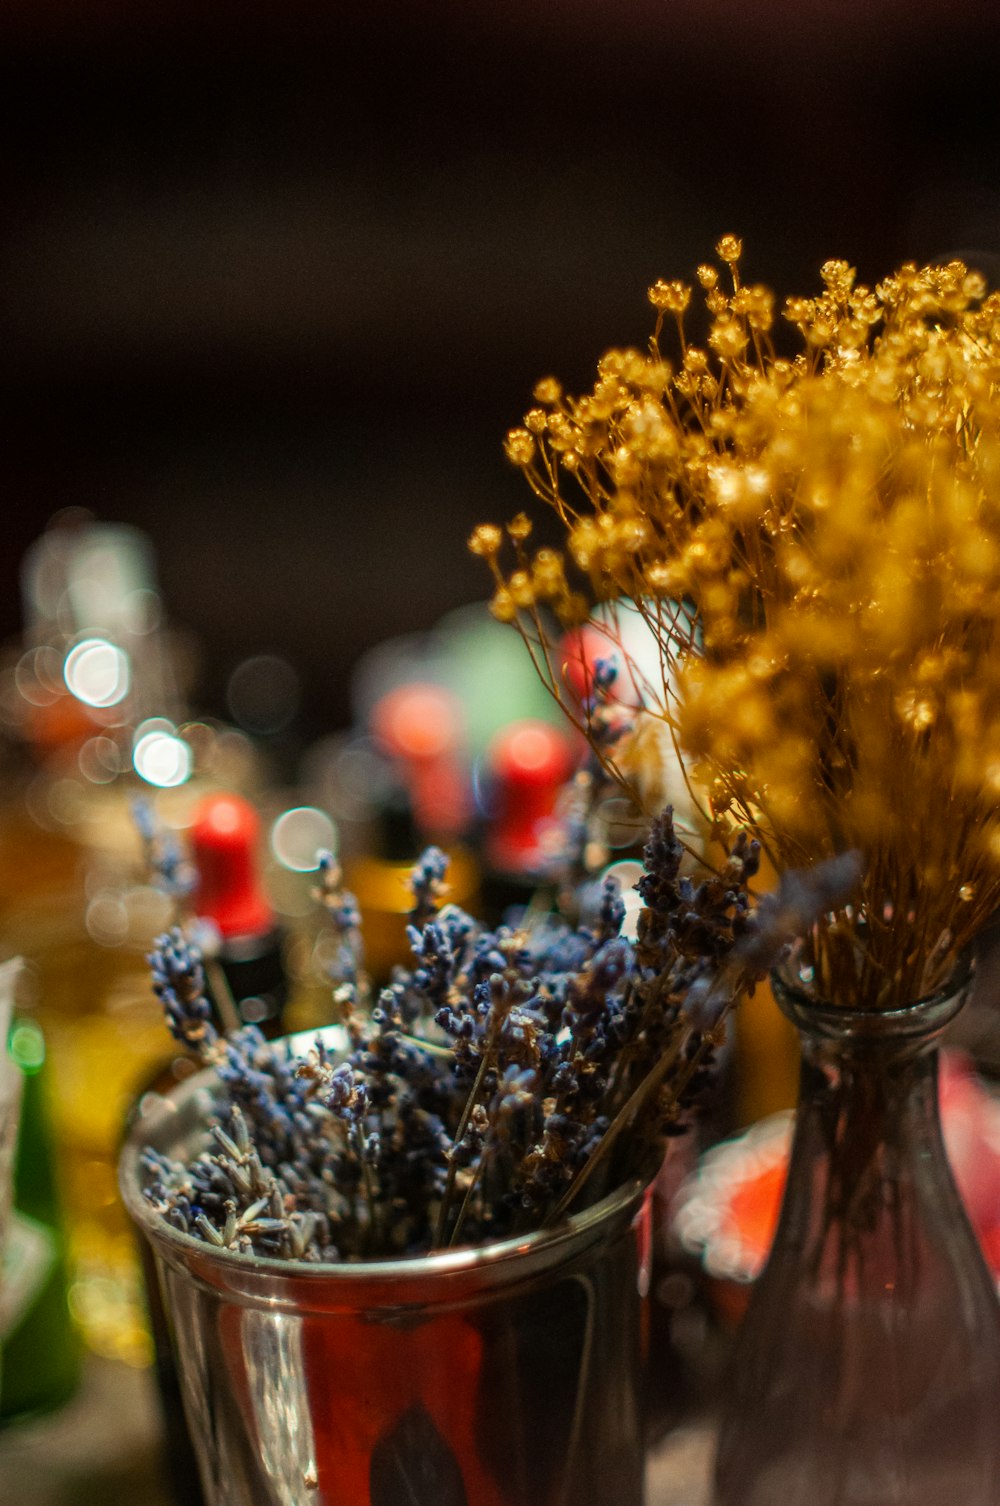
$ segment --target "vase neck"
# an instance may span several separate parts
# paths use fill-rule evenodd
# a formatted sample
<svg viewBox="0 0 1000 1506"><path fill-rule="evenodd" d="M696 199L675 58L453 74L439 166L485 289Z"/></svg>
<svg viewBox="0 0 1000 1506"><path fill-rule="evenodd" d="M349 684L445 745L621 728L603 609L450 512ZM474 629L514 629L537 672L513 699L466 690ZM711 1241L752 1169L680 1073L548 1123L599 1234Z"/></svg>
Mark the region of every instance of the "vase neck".
<svg viewBox="0 0 1000 1506"><path fill-rule="evenodd" d="M892 1011L857 1011L812 999L778 982L774 997L799 1029L802 1057L799 1103L790 1186L797 1185L795 1204L805 1240L817 1261L828 1258L831 1228L850 1211L852 1249L894 1238L892 1219L883 1216L888 1208L907 1206L914 1217L935 1217L944 1207L962 1219L943 1144L937 1086L938 1048L942 1032L963 1004L962 992L938 995Z"/></svg>
<svg viewBox="0 0 1000 1506"><path fill-rule="evenodd" d="M859 1054L870 1060L905 1058L933 1053L945 1029L964 1004L967 992L965 978L957 986L892 1009L859 1009L817 998L779 973L772 978L772 989L778 1005L799 1031L804 1056L813 1059L848 1057Z"/></svg>
<svg viewBox="0 0 1000 1506"><path fill-rule="evenodd" d="M912 1040L842 1041L802 1032L798 1118L800 1141L810 1147L812 1155L835 1160L845 1152L859 1175L898 1178L909 1161L914 1180L926 1183L933 1178L950 1182L942 1136L938 1090L938 1035L917 1044Z"/></svg>

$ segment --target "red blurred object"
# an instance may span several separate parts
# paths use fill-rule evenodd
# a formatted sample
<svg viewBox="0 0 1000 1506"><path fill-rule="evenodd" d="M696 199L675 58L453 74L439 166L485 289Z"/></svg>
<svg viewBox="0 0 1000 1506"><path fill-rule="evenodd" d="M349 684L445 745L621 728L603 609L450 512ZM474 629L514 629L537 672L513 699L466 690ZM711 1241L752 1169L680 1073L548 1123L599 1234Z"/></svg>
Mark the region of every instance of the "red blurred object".
<svg viewBox="0 0 1000 1506"><path fill-rule="evenodd" d="M565 633L559 647L559 661L565 683L576 700L582 704L592 693L595 666L598 660L612 661L617 667L618 673L608 699L620 706L631 709L641 708L647 701L640 688L642 673L638 666L629 659L627 646L608 628L589 623ZM634 634L634 621L631 625Z"/></svg>
<svg viewBox="0 0 1000 1506"><path fill-rule="evenodd" d="M259 873L260 820L254 807L240 796L224 793L207 796L196 806L190 837L192 852L199 876L196 905L199 914L214 923L224 940L270 933L276 925L275 915L261 887Z"/></svg>
<svg viewBox="0 0 1000 1506"><path fill-rule="evenodd" d="M464 734L461 706L454 694L433 683L414 682L394 689L375 706L370 723L374 736L402 768L411 802L415 823L421 835L444 839L459 835L468 823L471 805L464 759Z"/></svg>
<svg viewBox="0 0 1000 1506"><path fill-rule="evenodd" d="M78 747L104 725L104 721L94 709L87 707L74 696L67 693L58 695L45 704L33 704L24 700L21 706L23 734L39 755L45 756L61 749Z"/></svg>
<svg viewBox="0 0 1000 1506"><path fill-rule="evenodd" d="M486 846L489 866L504 873L532 872L543 854L545 829L552 824L558 794L573 772L575 761L573 744L566 734L544 721L525 719L510 724L495 736L487 752L487 768L492 788L492 816Z"/></svg>

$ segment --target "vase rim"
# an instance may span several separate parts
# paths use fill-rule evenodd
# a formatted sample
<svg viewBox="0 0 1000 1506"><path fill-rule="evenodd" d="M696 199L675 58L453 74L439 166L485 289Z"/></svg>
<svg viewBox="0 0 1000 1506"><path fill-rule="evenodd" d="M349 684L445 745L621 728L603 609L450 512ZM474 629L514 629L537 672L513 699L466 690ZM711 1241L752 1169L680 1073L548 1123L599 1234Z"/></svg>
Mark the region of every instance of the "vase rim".
<svg viewBox="0 0 1000 1506"><path fill-rule="evenodd" d="M810 992L808 980L790 976L788 970L774 969L770 979L774 998L782 1012L797 1026L826 1036L874 1039L921 1039L937 1036L964 1005L974 971L972 960L963 957L945 982L937 989L902 1005L886 1008L843 1005Z"/></svg>
<svg viewBox="0 0 1000 1506"><path fill-rule="evenodd" d="M207 1068L190 1077L167 1095L151 1095L153 1102L140 1109L124 1141L119 1162L119 1186L125 1207L136 1226L163 1258L213 1285L218 1281L231 1290L233 1281L243 1288L246 1300L270 1300L284 1284L316 1286L331 1282L351 1301L351 1294L372 1286L388 1292L399 1287L399 1302L408 1300L402 1289L440 1282L445 1277L489 1282L494 1271L499 1285L507 1278L500 1271L516 1259L519 1268L545 1268L577 1248L587 1247L608 1228L630 1220L648 1188L650 1178L631 1177L595 1203L563 1219L558 1225L478 1245L469 1244L421 1255L354 1261L310 1262L255 1255L215 1246L172 1227L143 1196L140 1157L147 1146L167 1155L181 1151L183 1144L204 1129L218 1080L214 1068ZM340 1026L284 1037L295 1049L340 1032Z"/></svg>

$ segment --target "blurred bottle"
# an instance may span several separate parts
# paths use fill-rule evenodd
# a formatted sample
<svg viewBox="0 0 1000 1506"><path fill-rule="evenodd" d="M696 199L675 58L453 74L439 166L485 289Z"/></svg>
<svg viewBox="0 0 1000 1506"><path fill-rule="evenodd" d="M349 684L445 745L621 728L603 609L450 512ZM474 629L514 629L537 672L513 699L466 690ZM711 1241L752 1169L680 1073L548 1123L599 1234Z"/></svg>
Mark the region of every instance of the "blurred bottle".
<svg viewBox="0 0 1000 1506"><path fill-rule="evenodd" d="M218 950L209 961L209 988L211 992L215 966L222 973L228 998L215 999L224 1025L234 1023L223 1018L231 999L241 1023L258 1025L270 1038L284 1033L284 1011L289 995L283 955L284 933L263 888L260 851L261 825L255 806L237 794L222 792L205 796L193 810L190 831L191 853L198 878L192 901L198 917L209 922L219 937ZM222 992L216 976L215 992Z"/></svg>
<svg viewBox="0 0 1000 1506"><path fill-rule="evenodd" d="M453 694L438 684L417 680L397 684L370 708L370 726L373 744L386 765L386 777L379 783L367 851L343 856L345 879L356 896L362 914L366 967L376 984L387 980L393 966L408 961L407 916L413 902L408 886L411 869L423 849L432 844L442 847L450 856L448 900L463 906L471 903L478 890L478 865L463 840L472 820L472 803L461 706Z"/></svg>
<svg viewBox="0 0 1000 1506"><path fill-rule="evenodd" d="M47 1112L45 1079L46 1049L43 1033L34 1019L16 1019L5 1047L22 1080L20 1128L14 1167L13 1215L7 1241L0 1305L0 1342L4 1354L0 1378L0 1419L5 1423L20 1416L58 1407L72 1395L80 1375L80 1345L69 1310L65 1236L55 1176L52 1136ZM10 982L9 963L1 986Z"/></svg>
<svg viewBox="0 0 1000 1506"><path fill-rule="evenodd" d="M573 742L567 733L544 721L523 719L511 723L495 735L484 758L480 792L484 814L482 843L484 919L494 925L512 910L522 909L531 903L556 854L554 843L559 839L557 806L562 790L573 773L576 757Z"/></svg>
<svg viewBox="0 0 1000 1506"><path fill-rule="evenodd" d="M58 516L21 562L24 632L9 668L0 672L0 715L31 757L23 786L9 784L0 813L0 932L5 950L21 952L31 966L51 1077L50 1111L74 1277L74 1309L91 1348L138 1366L149 1360L128 1226L118 1203L114 1164L122 1115L136 1089L163 1052L162 1017L150 990L144 954L169 917L169 901L136 875L136 837L129 807L137 786L159 790L163 802L186 801L195 759L195 741L175 725L181 701L173 642L166 636L151 544L137 529L99 522L80 508Z"/></svg>
<svg viewBox="0 0 1000 1506"><path fill-rule="evenodd" d="M16 1147L23 1074L16 1065L8 1050L4 1049L0 1054L0 1263L10 1212L13 1189L13 1166ZM19 958L0 969L0 1042L7 1044L12 1025L13 1009L13 989L4 985L5 969L18 973L23 965Z"/></svg>
<svg viewBox="0 0 1000 1506"><path fill-rule="evenodd" d="M25 696L36 714L28 720L31 729L49 729L42 741L52 743L57 722L63 721L72 741L70 703L91 732L107 727L116 741L116 728L135 728L147 718L176 716L179 700L172 658L163 633L163 610L156 584L155 556L149 540L135 528L98 521L81 508L59 514L23 557L21 573L26 659L21 668L22 689L27 693L34 670L34 692Z"/></svg>
<svg viewBox="0 0 1000 1506"><path fill-rule="evenodd" d="M193 808L187 835L196 878L189 902L199 921L207 922L219 944L205 956L206 983L222 1030L253 1023L273 1038L284 1033L284 1015L289 990L283 955L284 932L263 889L261 865L261 822L252 803L229 791L204 796ZM141 1265L156 1381L163 1416L165 1473L176 1506L201 1506L203 1498L196 1460L181 1402L181 1392L151 1250L142 1235L134 1231ZM185 1052L166 1053L138 1092L125 1120L130 1123L140 1103L151 1093L166 1095L197 1068Z"/></svg>
<svg viewBox="0 0 1000 1506"><path fill-rule="evenodd" d="M545 722L567 731L565 715L543 683L518 634L494 618L487 604L477 603L450 611L437 625L432 636L434 677L456 697L462 709L466 748L470 759L479 761L495 737L514 721L528 720Z"/></svg>
<svg viewBox="0 0 1000 1506"><path fill-rule="evenodd" d="M375 740L396 767L419 841L446 844L460 838L470 823L472 810L461 704L451 692L436 684L417 681L398 686L378 702L371 715L371 730Z"/></svg>
<svg viewBox="0 0 1000 1506"><path fill-rule="evenodd" d="M393 967L410 962L410 948L407 934L408 914L414 904L409 882L416 859L428 844L415 822L406 790L398 785L381 805L376 832L375 850L344 857L343 864L346 885L355 895L361 913L365 967L376 988L389 980ZM451 842L445 847L449 860L446 901L473 910L477 909L480 876L478 863L467 845Z"/></svg>
<svg viewBox="0 0 1000 1506"><path fill-rule="evenodd" d="M284 958L285 932L264 889L261 858L261 822L255 806L240 796L226 791L204 796L192 809L188 838L193 878L184 876L182 909L203 953L207 994L215 1008L217 1028L224 1033L252 1023L272 1039L286 1033L285 1012L290 990ZM175 1046L171 1051L159 1001L154 1001L160 1044L155 1065L144 1075L119 1123L130 1121L136 1106L148 1093L166 1094L197 1069L193 1058ZM147 965L146 986L151 995Z"/></svg>
<svg viewBox="0 0 1000 1506"><path fill-rule="evenodd" d="M12 1003L9 990L0 990L0 1043L4 1044L0 1052L0 1379L2 1379L2 1359L3 1337L6 1325L3 1317L5 1284L4 1277L5 1257L12 1216L14 1173L14 1159L16 1150L23 1077L6 1047L11 1027Z"/></svg>

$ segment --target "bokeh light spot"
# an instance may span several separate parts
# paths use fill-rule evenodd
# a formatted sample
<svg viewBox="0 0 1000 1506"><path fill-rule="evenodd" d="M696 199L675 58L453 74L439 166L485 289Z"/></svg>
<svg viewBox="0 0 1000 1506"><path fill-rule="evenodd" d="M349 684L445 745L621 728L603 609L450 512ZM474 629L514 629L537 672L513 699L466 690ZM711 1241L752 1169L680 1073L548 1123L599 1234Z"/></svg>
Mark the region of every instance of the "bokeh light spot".
<svg viewBox="0 0 1000 1506"><path fill-rule="evenodd" d="M67 655L63 671L66 685L72 694L85 704L97 708L111 707L122 701L128 693L131 679L128 656L119 648L104 638L89 638L77 644Z"/></svg>

